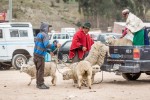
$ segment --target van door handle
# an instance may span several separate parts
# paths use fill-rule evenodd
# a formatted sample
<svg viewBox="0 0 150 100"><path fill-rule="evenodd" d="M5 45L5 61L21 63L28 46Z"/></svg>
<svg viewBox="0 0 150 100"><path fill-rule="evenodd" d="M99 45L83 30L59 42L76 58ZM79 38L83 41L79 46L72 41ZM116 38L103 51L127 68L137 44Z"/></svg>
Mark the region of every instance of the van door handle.
<svg viewBox="0 0 150 100"><path fill-rule="evenodd" d="M5 46L2 46L3 49L5 49Z"/></svg>

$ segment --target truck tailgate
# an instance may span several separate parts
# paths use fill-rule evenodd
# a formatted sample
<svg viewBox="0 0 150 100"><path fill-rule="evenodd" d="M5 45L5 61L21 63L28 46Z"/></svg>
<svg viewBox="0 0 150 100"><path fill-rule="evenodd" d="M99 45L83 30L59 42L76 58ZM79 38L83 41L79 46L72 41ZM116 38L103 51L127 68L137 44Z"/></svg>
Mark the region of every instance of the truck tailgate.
<svg viewBox="0 0 150 100"><path fill-rule="evenodd" d="M150 60L150 46L142 46L140 49L140 59L143 60Z"/></svg>
<svg viewBox="0 0 150 100"><path fill-rule="evenodd" d="M124 60L133 60L133 46L109 46L109 49L110 55L109 59Z"/></svg>

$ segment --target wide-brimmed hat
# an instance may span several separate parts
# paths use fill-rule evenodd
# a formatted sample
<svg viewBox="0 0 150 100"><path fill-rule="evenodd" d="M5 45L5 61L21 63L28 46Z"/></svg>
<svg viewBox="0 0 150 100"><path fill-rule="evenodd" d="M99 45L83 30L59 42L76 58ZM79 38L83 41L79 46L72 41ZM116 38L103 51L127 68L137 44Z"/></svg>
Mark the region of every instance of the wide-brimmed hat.
<svg viewBox="0 0 150 100"><path fill-rule="evenodd" d="M91 24L89 22L85 22L83 26L83 28L87 28L90 29L91 28Z"/></svg>

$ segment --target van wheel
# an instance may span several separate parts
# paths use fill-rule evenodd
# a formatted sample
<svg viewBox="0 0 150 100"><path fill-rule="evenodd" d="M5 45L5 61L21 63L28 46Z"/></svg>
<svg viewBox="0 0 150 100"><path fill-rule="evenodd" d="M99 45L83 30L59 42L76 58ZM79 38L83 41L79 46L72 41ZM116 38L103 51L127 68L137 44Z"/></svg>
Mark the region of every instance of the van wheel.
<svg viewBox="0 0 150 100"><path fill-rule="evenodd" d="M68 60L68 54L63 54L62 57L62 61L66 63Z"/></svg>
<svg viewBox="0 0 150 100"><path fill-rule="evenodd" d="M25 55L21 54L15 54L17 55L13 56L12 62L12 66L16 69L20 69L22 65L27 63L27 59Z"/></svg>
<svg viewBox="0 0 150 100"><path fill-rule="evenodd" d="M127 80L136 80L140 77L141 73L122 73L123 78Z"/></svg>

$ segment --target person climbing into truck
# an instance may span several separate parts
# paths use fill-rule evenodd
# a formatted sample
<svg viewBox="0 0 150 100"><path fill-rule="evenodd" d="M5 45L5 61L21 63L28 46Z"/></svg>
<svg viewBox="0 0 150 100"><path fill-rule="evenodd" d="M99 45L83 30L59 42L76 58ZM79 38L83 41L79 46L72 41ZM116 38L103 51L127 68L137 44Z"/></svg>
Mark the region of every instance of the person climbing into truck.
<svg viewBox="0 0 150 100"><path fill-rule="evenodd" d="M146 45L150 43L146 41L148 41L148 34L146 33L144 24L142 20L135 15L128 10L130 9L126 9L122 11L122 15L126 20L126 29L127 27L126 31L128 31L132 33L134 35L133 40L133 45Z"/></svg>

